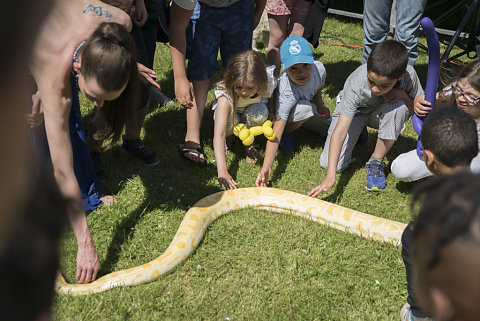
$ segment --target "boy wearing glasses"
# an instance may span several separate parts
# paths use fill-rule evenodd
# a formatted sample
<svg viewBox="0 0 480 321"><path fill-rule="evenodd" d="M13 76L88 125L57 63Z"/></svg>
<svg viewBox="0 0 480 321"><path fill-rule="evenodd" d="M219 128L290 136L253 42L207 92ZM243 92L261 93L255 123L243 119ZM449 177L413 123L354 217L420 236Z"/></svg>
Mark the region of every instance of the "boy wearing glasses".
<svg viewBox="0 0 480 321"><path fill-rule="evenodd" d="M480 135L480 59L465 66L458 77L459 79L436 94L436 105L438 106L447 104L452 105L463 110L473 118L477 125L477 130ZM432 175L422 159L416 155L416 150L411 151L400 155L392 162L391 171L394 176L400 180L405 181L415 181ZM415 113L419 116L427 116L431 109L430 103L424 100L424 94L415 98L414 105ZM478 154L471 162L470 167L473 173L480 173L480 157Z"/></svg>

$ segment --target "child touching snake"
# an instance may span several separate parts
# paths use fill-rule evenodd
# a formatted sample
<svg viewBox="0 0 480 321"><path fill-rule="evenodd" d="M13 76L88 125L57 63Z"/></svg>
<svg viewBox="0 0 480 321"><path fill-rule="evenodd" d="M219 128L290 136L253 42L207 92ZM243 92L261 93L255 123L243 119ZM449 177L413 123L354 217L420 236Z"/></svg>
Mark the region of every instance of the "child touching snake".
<svg viewBox="0 0 480 321"><path fill-rule="evenodd" d="M218 83L215 91L216 101L213 106L214 112L214 147L219 184L227 189L237 188L237 184L228 171L226 160L226 138L233 135L233 127L240 123L244 123L247 127L260 126L268 119L269 109L266 105L277 83L273 74L275 66L266 67L260 55L251 49L236 54L227 65L222 81ZM251 145L245 147L247 161L255 163L258 159L258 152L252 143Z"/></svg>

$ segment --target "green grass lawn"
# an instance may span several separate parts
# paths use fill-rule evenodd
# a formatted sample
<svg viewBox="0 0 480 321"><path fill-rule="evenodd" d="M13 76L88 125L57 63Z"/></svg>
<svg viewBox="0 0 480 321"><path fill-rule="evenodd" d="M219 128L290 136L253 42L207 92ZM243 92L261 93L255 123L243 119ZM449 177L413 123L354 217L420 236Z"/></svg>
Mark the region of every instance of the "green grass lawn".
<svg viewBox="0 0 480 321"><path fill-rule="evenodd" d="M293 216L249 209L228 213L211 225L195 253L170 274L148 284L129 288L116 288L100 294L76 297L61 295L55 297L54 318L58 320L398 320L400 308L406 300L406 282L399 248L365 239ZM213 135L212 111L209 107L213 99L213 89L209 94L202 130L202 140L208 161L206 169L180 159L177 144L183 141L186 128L185 112L179 104L164 108L156 107L147 118L143 134L146 144L154 149L162 162L155 168L146 167L118 146L103 153L106 173L105 191L116 196L120 204L110 207L101 207L89 216L88 220L100 258L100 275L145 263L161 255L170 243L186 211L198 200L219 190L212 143ZM344 172L337 175L337 184L328 192L318 197L366 213L403 222L410 221L409 198L415 184L398 182L390 173L389 164L398 154L414 149L417 137L409 122L405 131L387 157L387 189L379 194L366 191L364 164L373 151L377 133L371 129L369 145L354 151L355 162ZM294 136L297 151L293 156L277 155L270 186L305 194L320 182L327 172L318 165L326 136L300 129ZM333 111L336 97L348 75L361 64L361 51L322 43L315 51L316 58L323 62L327 70L326 84L322 91L326 105ZM262 163L253 165L246 162L239 143L227 158L230 172L241 188L252 186ZM323 33L341 38L348 44L362 46L362 22L327 18ZM158 45L155 67L165 94L174 97L172 68L168 48L164 43ZM74 282L75 274L76 243L72 232L68 229L63 238L61 271L70 282ZM422 50L416 68L422 81L426 80L427 56ZM83 112L88 113L92 105L83 100Z"/></svg>

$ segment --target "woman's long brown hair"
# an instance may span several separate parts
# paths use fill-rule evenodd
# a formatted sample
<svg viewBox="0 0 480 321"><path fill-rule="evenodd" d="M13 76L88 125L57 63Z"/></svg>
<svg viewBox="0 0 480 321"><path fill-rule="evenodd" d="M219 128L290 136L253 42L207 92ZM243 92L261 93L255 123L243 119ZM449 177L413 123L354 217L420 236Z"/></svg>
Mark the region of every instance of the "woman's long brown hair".
<svg viewBox="0 0 480 321"><path fill-rule="evenodd" d="M126 29L122 25L115 23L102 23L92 35L80 53L81 57L81 73L85 79L94 78L100 87L107 91L118 91L126 85L125 89L117 99L110 101L105 101L102 107L98 108L93 121L96 131L93 135L94 140L102 140L112 137L111 146L119 140L124 128L127 116L135 106L135 102L139 95L139 84L135 43L133 39Z"/></svg>

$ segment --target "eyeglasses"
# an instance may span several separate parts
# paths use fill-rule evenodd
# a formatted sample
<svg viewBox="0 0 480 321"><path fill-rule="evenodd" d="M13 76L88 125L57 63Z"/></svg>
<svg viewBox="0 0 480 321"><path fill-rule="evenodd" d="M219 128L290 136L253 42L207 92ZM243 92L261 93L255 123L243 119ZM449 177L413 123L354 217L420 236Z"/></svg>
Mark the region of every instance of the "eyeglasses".
<svg viewBox="0 0 480 321"><path fill-rule="evenodd" d="M466 93L461 89L458 81L452 84L452 88L456 97L463 96L464 100L465 98L466 103L472 106L476 105L480 100L480 96L476 96L469 94ZM471 86L462 85L463 88L466 89L470 87Z"/></svg>

